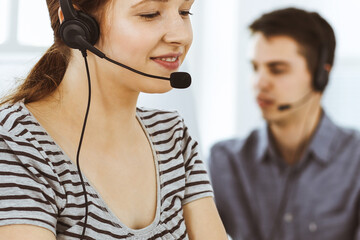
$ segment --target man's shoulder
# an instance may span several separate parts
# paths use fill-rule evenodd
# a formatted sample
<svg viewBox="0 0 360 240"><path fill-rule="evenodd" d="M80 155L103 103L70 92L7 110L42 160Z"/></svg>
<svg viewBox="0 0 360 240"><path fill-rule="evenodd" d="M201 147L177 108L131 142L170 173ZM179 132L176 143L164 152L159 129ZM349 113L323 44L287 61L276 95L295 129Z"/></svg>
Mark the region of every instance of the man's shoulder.
<svg viewBox="0 0 360 240"><path fill-rule="evenodd" d="M360 160L360 131L352 127L346 127L333 121L328 115L324 120L320 130L317 134L316 139L316 147L324 149L329 152L327 155L330 155L336 158L343 156L352 156L351 158L345 157L348 159L352 159L358 155ZM331 156L322 156L327 158ZM319 152L321 155L321 150Z"/></svg>
<svg viewBox="0 0 360 240"><path fill-rule="evenodd" d="M326 132L330 132L330 134L334 136L333 139L337 142L345 142L343 141L358 143L360 142L360 131L354 127L344 126L340 124L335 121L329 116L325 114L323 125L325 125L325 128L324 128Z"/></svg>
<svg viewBox="0 0 360 240"><path fill-rule="evenodd" d="M334 124L341 135L345 137L350 137L355 139L359 139L360 141L360 131L357 129L353 127L345 126L335 123Z"/></svg>
<svg viewBox="0 0 360 240"><path fill-rule="evenodd" d="M360 146L360 131L354 128L348 127L337 126L337 133L336 133L334 138L335 142L337 142L345 148L352 148L354 147L359 148Z"/></svg>

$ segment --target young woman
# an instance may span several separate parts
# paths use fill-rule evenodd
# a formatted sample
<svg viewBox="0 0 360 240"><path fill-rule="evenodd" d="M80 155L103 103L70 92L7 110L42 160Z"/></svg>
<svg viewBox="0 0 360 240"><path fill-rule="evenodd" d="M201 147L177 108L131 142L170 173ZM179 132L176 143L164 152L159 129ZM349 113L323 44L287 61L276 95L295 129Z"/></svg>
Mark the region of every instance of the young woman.
<svg viewBox="0 0 360 240"><path fill-rule="evenodd" d="M139 92L156 93L168 92L171 88L169 82L140 75L118 66L87 51L88 68L86 67L82 53L65 45L59 34L59 29L64 19L64 12L60 8L58 0L47 0L55 42L35 66L21 86L3 101L0 114L0 239L25 239L30 240L73 239L226 239L226 235L212 199L213 193L206 173L197 152L197 143L189 136L187 128L178 113L136 108ZM110 58L144 72L166 77L179 68L187 53L192 41L192 31L189 16L193 0L75 0L71 2L76 9L93 16L99 24L101 31L95 46ZM91 103L83 136L82 131L88 98L88 70L91 77ZM81 171L77 167L78 158L81 163Z"/></svg>

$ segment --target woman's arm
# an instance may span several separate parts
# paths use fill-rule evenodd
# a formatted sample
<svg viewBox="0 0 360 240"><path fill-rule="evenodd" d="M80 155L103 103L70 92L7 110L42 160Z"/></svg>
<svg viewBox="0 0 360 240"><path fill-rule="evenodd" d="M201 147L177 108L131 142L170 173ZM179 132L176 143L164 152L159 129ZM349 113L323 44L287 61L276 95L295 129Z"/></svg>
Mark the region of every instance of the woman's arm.
<svg viewBox="0 0 360 240"><path fill-rule="evenodd" d="M0 240L25 240L23 239L30 240L56 240L55 236L50 230L40 227L29 225L6 225L8 226L4 226L0 227Z"/></svg>
<svg viewBox="0 0 360 240"><path fill-rule="evenodd" d="M211 240L226 240L227 236L224 228L216 208L213 198L208 197L193 201L183 206L185 222L190 240L204 240L202 239Z"/></svg>

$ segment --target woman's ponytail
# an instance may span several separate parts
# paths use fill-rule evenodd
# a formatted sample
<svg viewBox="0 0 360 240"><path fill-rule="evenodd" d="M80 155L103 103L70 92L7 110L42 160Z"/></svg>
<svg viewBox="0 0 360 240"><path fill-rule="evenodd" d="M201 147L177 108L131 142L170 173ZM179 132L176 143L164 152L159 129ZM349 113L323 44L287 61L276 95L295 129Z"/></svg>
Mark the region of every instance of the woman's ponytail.
<svg viewBox="0 0 360 240"><path fill-rule="evenodd" d="M37 101L48 96L54 92L61 82L63 78L71 56L71 51L69 47L67 47L61 39L59 33L60 23L58 15L59 5L59 0L46 0L48 8L52 28L54 32L54 43L46 52L31 70L29 74L23 82L10 94L0 100L0 104L13 103L20 101L24 101L26 103ZM75 4L77 8L86 13L92 14L100 23L105 12L104 10L107 4L111 2L110 0L72 0L73 4Z"/></svg>
<svg viewBox="0 0 360 240"><path fill-rule="evenodd" d="M69 48L64 47L60 50L54 43L46 52L31 70L25 80L16 88L14 92L3 99L1 103L14 103L19 101L23 101L27 103L33 102L41 99L51 94L58 87L62 80L66 70L69 60L70 56L70 52Z"/></svg>

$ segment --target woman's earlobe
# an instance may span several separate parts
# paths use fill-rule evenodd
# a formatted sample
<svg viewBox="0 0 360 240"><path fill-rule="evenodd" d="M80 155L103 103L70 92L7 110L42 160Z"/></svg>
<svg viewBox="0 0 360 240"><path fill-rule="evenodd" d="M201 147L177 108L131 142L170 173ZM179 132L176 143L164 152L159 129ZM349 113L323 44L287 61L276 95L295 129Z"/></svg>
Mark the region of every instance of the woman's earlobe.
<svg viewBox="0 0 360 240"><path fill-rule="evenodd" d="M63 13L61 9L61 7L59 7L58 11L58 15L60 23L60 24L64 21L64 17Z"/></svg>

